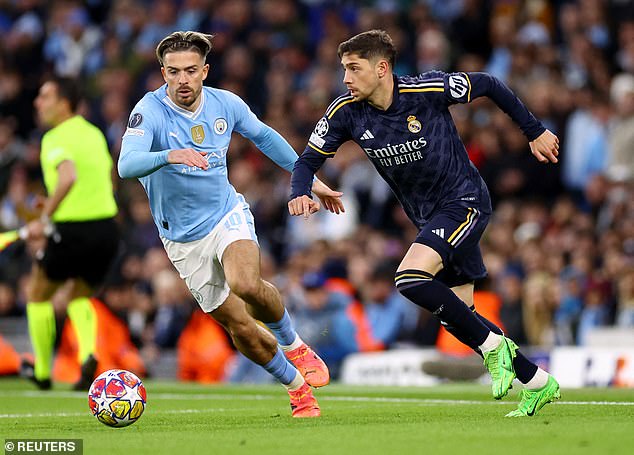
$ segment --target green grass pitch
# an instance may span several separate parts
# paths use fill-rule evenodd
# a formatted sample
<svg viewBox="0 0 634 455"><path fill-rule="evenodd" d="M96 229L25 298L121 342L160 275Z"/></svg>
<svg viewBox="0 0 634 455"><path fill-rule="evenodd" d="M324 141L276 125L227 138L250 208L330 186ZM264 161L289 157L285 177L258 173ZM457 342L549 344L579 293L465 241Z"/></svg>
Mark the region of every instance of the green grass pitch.
<svg viewBox="0 0 634 455"><path fill-rule="evenodd" d="M616 389L563 390L561 401L546 406L536 417L510 419L503 416L516 405L516 390L500 402L491 399L489 388L481 385L453 384L427 388L355 387L333 384L316 392L323 413L319 419L292 419L286 394L282 386L210 386L157 381L144 381L148 394L148 407L139 421L128 428L115 429L104 426L89 413L86 394L70 391L68 386L58 385L50 392L40 392L24 380L0 378L0 439L27 438L82 438L85 454L277 454L452 454L486 455L503 454L634 454L634 390Z"/></svg>

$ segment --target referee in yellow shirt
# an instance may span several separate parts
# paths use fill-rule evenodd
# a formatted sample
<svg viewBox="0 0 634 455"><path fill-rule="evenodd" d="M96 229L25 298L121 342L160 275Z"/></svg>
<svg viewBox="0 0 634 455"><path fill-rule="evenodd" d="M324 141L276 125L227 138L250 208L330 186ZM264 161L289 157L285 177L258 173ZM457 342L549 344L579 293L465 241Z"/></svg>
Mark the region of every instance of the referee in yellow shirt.
<svg viewBox="0 0 634 455"><path fill-rule="evenodd" d="M71 300L66 310L77 335L82 376L73 388L79 390L89 388L95 372L97 363L95 356L97 321L89 298L105 276L118 250L119 234L114 218L117 213L117 206L113 194L111 171L113 165L105 137L100 130L75 112L80 99L77 81L54 77L43 83L34 104L40 125L49 129L42 138L40 159L47 193L40 218L27 224L28 241L33 243L37 250L27 290L27 314L29 330L36 361L31 370L26 364L23 373L43 389L51 388L51 365L56 335L54 310L51 301L53 294L69 280L73 280Z"/></svg>

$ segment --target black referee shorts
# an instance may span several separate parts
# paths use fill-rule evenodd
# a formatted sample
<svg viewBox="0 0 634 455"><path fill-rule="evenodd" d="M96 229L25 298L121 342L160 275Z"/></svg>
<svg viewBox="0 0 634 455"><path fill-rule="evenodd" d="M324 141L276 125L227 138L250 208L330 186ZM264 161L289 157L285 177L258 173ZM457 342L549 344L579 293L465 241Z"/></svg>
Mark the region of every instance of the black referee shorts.
<svg viewBox="0 0 634 455"><path fill-rule="evenodd" d="M53 281L64 281L70 278L81 278L93 287L98 286L104 279L117 253L119 244L119 232L114 218L80 222L61 222L55 224L57 235L49 236L43 257L38 261L49 279Z"/></svg>
<svg viewBox="0 0 634 455"><path fill-rule="evenodd" d="M435 250L441 257L443 262L443 269L436 275L436 279L451 287L459 286L483 278L487 275L479 245L480 239L489 221L490 214L486 211L460 203L454 203L446 206L437 211L419 233L415 241L428 246Z"/></svg>

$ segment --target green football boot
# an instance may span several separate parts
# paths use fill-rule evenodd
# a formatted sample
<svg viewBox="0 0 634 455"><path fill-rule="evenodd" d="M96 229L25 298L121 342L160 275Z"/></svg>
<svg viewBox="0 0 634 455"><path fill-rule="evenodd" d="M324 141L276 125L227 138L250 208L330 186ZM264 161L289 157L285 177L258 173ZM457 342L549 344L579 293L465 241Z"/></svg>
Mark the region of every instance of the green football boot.
<svg viewBox="0 0 634 455"><path fill-rule="evenodd" d="M490 351L483 353L484 360L484 364L491 376L492 382L492 394L495 399L500 399L506 395L511 387L512 383L516 376L513 365L513 360L516 356L517 346L512 340L502 337L502 341L498 347Z"/></svg>
<svg viewBox="0 0 634 455"><path fill-rule="evenodd" d="M548 403L560 398L560 390L559 385L553 376L549 375L549 378L545 386L536 390L523 389L520 393L520 402L517 409L507 414L506 417L518 417L533 416Z"/></svg>

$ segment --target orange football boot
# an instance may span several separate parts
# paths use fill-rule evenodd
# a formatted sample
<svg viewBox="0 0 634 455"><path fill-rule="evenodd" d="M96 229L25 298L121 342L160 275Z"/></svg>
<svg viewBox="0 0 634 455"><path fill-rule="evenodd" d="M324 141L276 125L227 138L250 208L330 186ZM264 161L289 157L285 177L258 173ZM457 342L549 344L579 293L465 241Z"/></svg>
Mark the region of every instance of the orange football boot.
<svg viewBox="0 0 634 455"><path fill-rule="evenodd" d="M315 387L322 387L328 384L330 379L329 371L327 366L319 356L304 342L300 347L284 353L288 360L294 365L310 386Z"/></svg>
<svg viewBox="0 0 634 455"><path fill-rule="evenodd" d="M305 382L299 389L292 391L288 391L293 418L305 418L320 417L320 408L316 400L308 383Z"/></svg>

